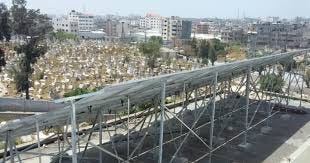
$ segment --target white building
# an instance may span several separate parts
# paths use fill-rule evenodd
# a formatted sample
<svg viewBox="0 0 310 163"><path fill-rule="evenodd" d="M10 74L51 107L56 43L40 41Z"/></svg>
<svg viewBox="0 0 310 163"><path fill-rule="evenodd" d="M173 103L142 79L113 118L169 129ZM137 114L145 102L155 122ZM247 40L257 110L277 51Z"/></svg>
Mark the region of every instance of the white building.
<svg viewBox="0 0 310 163"><path fill-rule="evenodd" d="M182 30L182 19L180 17L172 16L172 17L164 19L162 27L162 36L163 40L171 40L175 38L179 38L181 36Z"/></svg>
<svg viewBox="0 0 310 163"><path fill-rule="evenodd" d="M52 21L52 23L54 30L54 32L60 31L65 32L71 33L78 34L79 30L78 24L77 22L73 22L71 21L66 17L62 17L58 18L54 18Z"/></svg>
<svg viewBox="0 0 310 163"><path fill-rule="evenodd" d="M163 17L159 15L151 13L150 13L148 14L144 17L145 18L140 19L140 27L141 29L154 30L161 31L162 29L162 25Z"/></svg>
<svg viewBox="0 0 310 163"><path fill-rule="evenodd" d="M77 22L79 27L79 31L90 31L94 30L95 25L94 24L94 16L78 12L74 10L73 10L69 13L69 17L68 15L70 21L73 22Z"/></svg>

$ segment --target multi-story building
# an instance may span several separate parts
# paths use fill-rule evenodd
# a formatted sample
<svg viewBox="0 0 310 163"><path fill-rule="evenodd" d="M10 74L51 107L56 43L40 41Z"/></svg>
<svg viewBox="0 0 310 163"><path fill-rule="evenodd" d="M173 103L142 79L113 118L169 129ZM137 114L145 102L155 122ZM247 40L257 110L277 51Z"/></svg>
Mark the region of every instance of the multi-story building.
<svg viewBox="0 0 310 163"><path fill-rule="evenodd" d="M181 39L185 39L186 40L191 39L192 27L192 21L188 21L184 20L183 19L182 24Z"/></svg>
<svg viewBox="0 0 310 163"><path fill-rule="evenodd" d="M130 22L124 21L119 21L108 19L104 24L104 25L103 29L107 36L112 37L127 37L130 33Z"/></svg>
<svg viewBox="0 0 310 163"><path fill-rule="evenodd" d="M116 37L117 35L117 21L116 21L109 19L106 21L105 22L103 28L105 33L106 33L107 36L111 36Z"/></svg>
<svg viewBox="0 0 310 163"><path fill-rule="evenodd" d="M116 33L117 37L119 37L124 38L129 36L130 32L130 22L125 21L121 21L117 23L116 28Z"/></svg>
<svg viewBox="0 0 310 163"><path fill-rule="evenodd" d="M77 34L80 32L78 31L90 31L94 30L94 18L93 16L77 12L74 10L72 10L69 14L69 15L53 19L52 22L54 30L55 31L60 31L72 33Z"/></svg>
<svg viewBox="0 0 310 163"><path fill-rule="evenodd" d="M77 22L79 27L80 32L81 31L85 31L86 30L90 31L94 30L95 25L94 24L94 16L78 12L74 10L72 10L69 14L69 20L72 22Z"/></svg>
<svg viewBox="0 0 310 163"><path fill-rule="evenodd" d="M209 24L206 22L199 22L201 23L197 24L196 29L196 33L199 34L209 34Z"/></svg>
<svg viewBox="0 0 310 163"><path fill-rule="evenodd" d="M79 23L75 22L70 21L67 17L62 17L58 18L54 18L52 21L52 25L55 33L56 32L58 31L65 32L76 34L78 34L79 33L79 29L78 24Z"/></svg>
<svg viewBox="0 0 310 163"><path fill-rule="evenodd" d="M182 29L182 21L180 17L173 16L169 18L165 18L163 22L162 29L162 36L163 40L164 40L168 41L176 38L180 38L181 37Z"/></svg>
<svg viewBox="0 0 310 163"><path fill-rule="evenodd" d="M151 13L150 13L145 16L145 17L140 19L140 28L143 29L149 30L160 31L162 30L162 25L163 17L159 15Z"/></svg>
<svg viewBox="0 0 310 163"><path fill-rule="evenodd" d="M228 28L226 29L221 31L221 40L224 42L238 42L245 43L247 40L247 35L246 31L245 31L241 28Z"/></svg>
<svg viewBox="0 0 310 163"><path fill-rule="evenodd" d="M279 49L288 47L289 48L299 48L303 39L303 35L305 28L306 28L304 24L295 24L276 22L278 23L264 22L264 23L260 23L256 24L253 25L257 33L257 45L260 46L267 46L267 45L273 48Z"/></svg>

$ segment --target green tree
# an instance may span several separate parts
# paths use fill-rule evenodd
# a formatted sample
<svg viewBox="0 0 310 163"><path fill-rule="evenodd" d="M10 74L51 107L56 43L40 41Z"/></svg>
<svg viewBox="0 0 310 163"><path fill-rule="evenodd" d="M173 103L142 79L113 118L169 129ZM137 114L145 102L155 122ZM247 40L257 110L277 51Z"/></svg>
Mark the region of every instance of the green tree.
<svg viewBox="0 0 310 163"><path fill-rule="evenodd" d="M226 49L227 45L224 43L223 43L218 39L214 39L210 40L212 44L212 45L214 48L218 56L219 55L225 55L226 51Z"/></svg>
<svg viewBox="0 0 310 163"><path fill-rule="evenodd" d="M27 16L28 30L26 34L29 36L34 37L39 36L43 36L53 31L51 30L53 29L49 22L50 20L47 15L43 14L41 14L39 9L37 10L31 9L27 11Z"/></svg>
<svg viewBox="0 0 310 163"><path fill-rule="evenodd" d="M18 92L26 92L26 99L29 99L29 89L31 85L29 79L33 72L32 65L34 65L40 56L46 53L47 47L44 42L47 34L52 30L52 28L49 22L49 18L47 16L40 13L40 10L32 10L34 9L27 10L26 5L26 0L14 0L11 8L12 18L13 22L12 23L13 30L16 35L28 36L24 43L17 46L15 49L18 54L22 54L20 61L19 68L15 72L14 79L16 87Z"/></svg>
<svg viewBox="0 0 310 163"><path fill-rule="evenodd" d="M267 91L275 92L277 93L281 93L282 91L282 89L284 85L284 81L280 75L272 74L266 74L268 75L264 75L260 76L260 80L259 81L260 85L260 89Z"/></svg>
<svg viewBox="0 0 310 163"><path fill-rule="evenodd" d="M191 47L195 55L198 56L199 50L198 42L196 38L194 37L191 42Z"/></svg>
<svg viewBox="0 0 310 163"><path fill-rule="evenodd" d="M149 39L147 43L142 43L140 46L140 50L146 57L146 59L148 67L152 70L156 67L156 62L157 60L160 56L160 50L162 46L163 42L162 38L160 37L156 37L154 36Z"/></svg>
<svg viewBox="0 0 310 163"><path fill-rule="evenodd" d="M200 44L199 51L199 56L201 57L204 64L208 64L209 52L210 43L205 40L202 40Z"/></svg>
<svg viewBox="0 0 310 163"><path fill-rule="evenodd" d="M15 0L11 1L13 2L11 9L12 17L13 22L12 23L13 30L15 34L23 36L28 36L33 37L41 35L44 35L52 31L52 27L50 23L49 22L49 18L45 15L40 13L40 10L35 10L33 9L27 10L26 5L26 0Z"/></svg>
<svg viewBox="0 0 310 163"><path fill-rule="evenodd" d="M20 45L16 48L17 53L22 54L23 54L23 57L21 58L19 66L20 70L16 72L14 79L16 86L18 92L25 92L26 94L26 99L30 99L29 93L29 89L31 85L31 83L29 80L30 77L33 72L32 65L36 63L38 57L39 57L46 53L47 49L46 45L42 44L42 36L40 37L33 37L28 40L26 44Z"/></svg>
<svg viewBox="0 0 310 163"><path fill-rule="evenodd" d="M5 54L4 50L0 48L0 72L2 72L2 66L3 68L6 64L5 58Z"/></svg>
<svg viewBox="0 0 310 163"><path fill-rule="evenodd" d="M27 17L26 0L12 0L11 15L12 13L12 27L15 34L20 35L27 35L29 27L28 27L31 22L27 22Z"/></svg>
<svg viewBox="0 0 310 163"><path fill-rule="evenodd" d="M6 6L4 5L6 4L0 3L0 41L2 41L5 37L6 41L9 41L11 38L11 29L10 25L11 23L10 18L10 14Z"/></svg>
<svg viewBox="0 0 310 163"><path fill-rule="evenodd" d="M214 64L217 59L217 53L213 44L209 42L207 43L209 43L208 46L209 47L208 50L208 55L212 64L213 67L214 65Z"/></svg>

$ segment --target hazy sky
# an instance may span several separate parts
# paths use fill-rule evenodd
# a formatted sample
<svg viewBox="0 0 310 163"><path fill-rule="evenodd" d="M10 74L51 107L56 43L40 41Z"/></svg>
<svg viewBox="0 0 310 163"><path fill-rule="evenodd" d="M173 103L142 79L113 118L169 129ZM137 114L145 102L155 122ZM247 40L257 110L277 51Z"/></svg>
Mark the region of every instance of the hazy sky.
<svg viewBox="0 0 310 163"><path fill-rule="evenodd" d="M158 13L164 16L168 16L175 15L183 17L198 17L196 18L207 17L237 18L239 9L239 16L243 18L243 15L250 17L256 17L277 16L289 18L295 17L297 16L310 17L310 0L28 0L28 8L39 8L44 12L51 14L64 14L73 9L81 11L85 11L89 13L102 15L107 14L115 14L124 15L135 14L144 15L148 12L153 12ZM10 3L11 0L0 0L2 2Z"/></svg>

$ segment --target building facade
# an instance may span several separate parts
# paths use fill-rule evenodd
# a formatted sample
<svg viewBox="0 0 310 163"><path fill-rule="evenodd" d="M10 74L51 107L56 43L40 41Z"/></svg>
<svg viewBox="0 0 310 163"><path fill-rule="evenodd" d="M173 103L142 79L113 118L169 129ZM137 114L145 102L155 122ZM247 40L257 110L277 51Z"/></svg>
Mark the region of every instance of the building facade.
<svg viewBox="0 0 310 163"><path fill-rule="evenodd" d="M221 31L221 40L224 42L235 42L246 43L247 41L247 35L246 31L245 31L241 28L228 28Z"/></svg>
<svg viewBox="0 0 310 163"><path fill-rule="evenodd" d="M179 38L181 37L182 29L182 19L179 17L173 16L169 18L165 18L163 21L162 30L162 36L163 40L169 41L174 39Z"/></svg>
<svg viewBox="0 0 310 163"><path fill-rule="evenodd" d="M70 21L73 22L77 22L79 27L79 31L90 31L94 30L95 26L94 21L94 16L78 12L74 10L73 10L69 13L69 17L68 15Z"/></svg>
<svg viewBox="0 0 310 163"><path fill-rule="evenodd" d="M260 46L270 46L273 48L279 49L290 48L299 48L302 42L305 29L305 25L303 24L295 24L276 22L278 23L265 22L263 23L258 23L253 25L253 28L256 30L257 34L257 45Z"/></svg>
<svg viewBox="0 0 310 163"><path fill-rule="evenodd" d="M77 34L81 31L90 31L94 30L95 25L94 24L94 16L89 15L78 12L77 12L74 10L72 10L69 14L69 15L52 19L52 24L55 32L58 31L66 32L71 33Z"/></svg>
<svg viewBox="0 0 310 163"><path fill-rule="evenodd" d="M58 31L71 33L75 34L78 34L79 32L79 27L77 22L73 22L71 21L66 17L61 17L59 18L54 18L52 21L52 25L55 33L56 32Z"/></svg>
<svg viewBox="0 0 310 163"><path fill-rule="evenodd" d="M117 35L117 21L116 21L109 19L107 20L106 20L103 27L104 31L105 32L107 36L111 36L116 37Z"/></svg>
<svg viewBox="0 0 310 163"><path fill-rule="evenodd" d="M159 15L150 13L148 14L143 18L141 18L139 23L140 25L140 29L151 30L157 31L161 31L162 29L163 17Z"/></svg>
<svg viewBox="0 0 310 163"><path fill-rule="evenodd" d="M182 26L181 39L185 39L186 40L191 39L192 27L192 21L188 21L184 20L182 22Z"/></svg>
<svg viewBox="0 0 310 163"><path fill-rule="evenodd" d="M108 19L104 24L104 25L103 29L107 36L113 37L117 37L121 38L128 37L130 34L130 26L131 28L130 22L124 21L119 21Z"/></svg>
<svg viewBox="0 0 310 163"><path fill-rule="evenodd" d="M199 34L209 34L209 24L206 22L199 22L201 23L197 24L196 29L196 33Z"/></svg>

